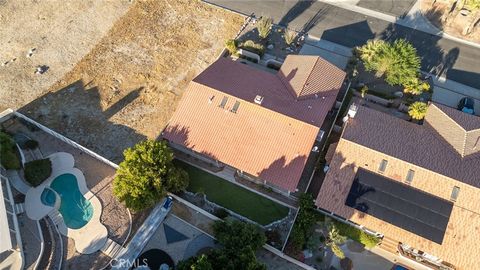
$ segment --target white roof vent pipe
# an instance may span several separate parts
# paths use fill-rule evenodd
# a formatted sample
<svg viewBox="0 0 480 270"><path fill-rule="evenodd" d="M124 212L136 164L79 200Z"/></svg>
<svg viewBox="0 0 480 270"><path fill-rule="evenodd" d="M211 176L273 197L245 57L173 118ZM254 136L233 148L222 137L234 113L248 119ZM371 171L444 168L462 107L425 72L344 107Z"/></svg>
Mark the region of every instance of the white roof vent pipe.
<svg viewBox="0 0 480 270"><path fill-rule="evenodd" d="M343 118L343 122L345 122L350 118L354 118L357 112L358 108L358 106L354 103L352 103L349 108L347 115Z"/></svg>
<svg viewBox="0 0 480 270"><path fill-rule="evenodd" d="M264 99L264 97L259 95L256 95L255 99L254 100L255 103L259 105L261 105Z"/></svg>

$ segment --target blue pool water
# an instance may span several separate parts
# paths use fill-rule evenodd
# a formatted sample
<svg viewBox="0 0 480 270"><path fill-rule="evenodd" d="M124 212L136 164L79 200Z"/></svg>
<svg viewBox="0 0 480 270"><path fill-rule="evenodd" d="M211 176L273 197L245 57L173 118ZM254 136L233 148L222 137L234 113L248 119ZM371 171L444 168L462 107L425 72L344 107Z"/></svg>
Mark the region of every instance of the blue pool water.
<svg viewBox="0 0 480 270"><path fill-rule="evenodd" d="M55 192L49 188L45 188L42 193L41 196L41 200L43 204L53 207L55 205L56 197Z"/></svg>
<svg viewBox="0 0 480 270"><path fill-rule="evenodd" d="M93 215L93 208L90 202L84 198L79 189L76 177L72 174L62 174L55 178L49 186L60 195L61 201L59 212L61 213L67 227L74 229L78 229L86 225Z"/></svg>

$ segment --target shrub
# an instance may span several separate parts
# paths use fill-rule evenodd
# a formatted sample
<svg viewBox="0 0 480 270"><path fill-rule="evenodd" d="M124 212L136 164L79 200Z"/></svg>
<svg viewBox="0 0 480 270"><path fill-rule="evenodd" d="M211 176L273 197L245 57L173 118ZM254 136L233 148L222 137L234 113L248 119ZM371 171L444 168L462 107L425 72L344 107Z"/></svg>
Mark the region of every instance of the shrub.
<svg viewBox="0 0 480 270"><path fill-rule="evenodd" d="M14 169L16 170L20 169L20 161L16 153L17 153L17 149L16 148L15 143L11 137L7 134L3 132L0 132L0 162L3 167L8 170L10 169Z"/></svg>
<svg viewBox="0 0 480 270"><path fill-rule="evenodd" d="M217 208L216 210L215 208L214 215L217 217L221 219L224 219L228 217L229 216L229 212L223 208Z"/></svg>
<svg viewBox="0 0 480 270"><path fill-rule="evenodd" d="M33 150L34 149L38 147L39 143L35 140L27 140L25 143L25 148Z"/></svg>
<svg viewBox="0 0 480 270"><path fill-rule="evenodd" d="M267 242L273 245L278 244L281 242L281 238L280 233L276 230L267 230L265 233L267 240Z"/></svg>
<svg viewBox="0 0 480 270"><path fill-rule="evenodd" d="M294 41L297 35L297 33L295 31L287 29L284 34L284 39L287 45L290 46Z"/></svg>
<svg viewBox="0 0 480 270"><path fill-rule="evenodd" d="M258 20L257 25L257 29L260 37L263 39L267 38L271 31L273 20L274 19L266 17L262 17Z"/></svg>
<svg viewBox="0 0 480 270"><path fill-rule="evenodd" d="M248 40L243 43L242 42L241 48L246 49L244 50L250 51L259 55L259 56L263 56L265 49L263 45L261 44L255 43L255 42L251 40Z"/></svg>
<svg viewBox="0 0 480 270"><path fill-rule="evenodd" d="M35 187L39 185L46 179L50 176L52 171L52 167L50 159L45 159L35 160L27 163L26 162L24 171L25 175L25 178L31 185Z"/></svg>
<svg viewBox="0 0 480 270"><path fill-rule="evenodd" d="M414 102L409 106L408 113L412 119L418 120L422 120L425 116L427 112L428 105L426 103L422 102Z"/></svg>
<svg viewBox="0 0 480 270"><path fill-rule="evenodd" d="M412 78L408 80L407 80L403 83L404 91L404 93L406 93L414 95L419 95L430 90L430 86L428 82L423 81L417 78Z"/></svg>
<svg viewBox="0 0 480 270"><path fill-rule="evenodd" d="M238 43L237 40L233 39L230 39L225 42L225 44L226 48L229 52L232 56L233 55L237 54L238 47Z"/></svg>
<svg viewBox="0 0 480 270"><path fill-rule="evenodd" d="M350 225L341 222L335 221L334 222L334 223L340 234L345 236L353 240L362 244L367 248L371 248L377 245L380 241L378 237L368 234L365 232Z"/></svg>

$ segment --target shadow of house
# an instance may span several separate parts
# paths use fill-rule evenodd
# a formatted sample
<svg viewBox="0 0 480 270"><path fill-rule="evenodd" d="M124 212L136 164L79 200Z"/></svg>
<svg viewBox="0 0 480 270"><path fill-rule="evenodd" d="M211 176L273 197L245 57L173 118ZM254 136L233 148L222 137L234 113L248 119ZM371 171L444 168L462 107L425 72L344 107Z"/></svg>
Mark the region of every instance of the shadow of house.
<svg viewBox="0 0 480 270"><path fill-rule="evenodd" d="M296 186L303 170L307 157L303 155L296 157L287 163L285 156L283 156L277 159L271 164L266 168L257 173L257 178L263 181L265 185L274 184L276 188L280 188L278 187L286 184L284 183L279 183L279 179L288 179L289 183L286 185L295 183L295 187ZM288 190L284 190L285 193Z"/></svg>
<svg viewBox="0 0 480 270"><path fill-rule="evenodd" d="M138 133L133 129L124 125L114 123L110 119L129 104L139 97L142 89L135 89L105 110L102 109L101 102L101 97L97 87L86 88L82 80L79 80L61 89L54 92L49 92L19 109L18 111L53 130L96 152L114 162L120 162L123 158L123 150L134 145L139 142L147 138L143 135Z"/></svg>
<svg viewBox="0 0 480 270"><path fill-rule="evenodd" d="M313 5L316 1L312 0L300 0L296 2L294 6L289 9L287 13L286 12L280 20L279 20L278 24L285 27L288 27L290 22L294 20L302 14Z"/></svg>
<svg viewBox="0 0 480 270"><path fill-rule="evenodd" d="M362 21L347 25L326 30L322 33L321 39L323 39L346 46L351 48L365 44L369 40L375 38L375 33L373 33L367 20Z"/></svg>

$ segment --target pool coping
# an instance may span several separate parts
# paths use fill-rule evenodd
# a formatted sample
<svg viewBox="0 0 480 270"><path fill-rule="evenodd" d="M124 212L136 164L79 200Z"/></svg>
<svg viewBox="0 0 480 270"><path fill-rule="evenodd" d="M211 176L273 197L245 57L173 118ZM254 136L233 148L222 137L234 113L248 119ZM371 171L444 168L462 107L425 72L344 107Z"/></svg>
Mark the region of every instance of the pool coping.
<svg viewBox="0 0 480 270"><path fill-rule="evenodd" d="M52 163L52 174L43 183L36 187L32 187L27 193L25 199L25 208L27 216L31 219L38 220L43 218L48 215L56 215L60 204L56 202L54 207L45 205L41 201L41 194L46 187L50 188L50 184L54 179L63 174L71 174L75 176L80 193L91 203L94 212L92 217L82 228L76 229L68 228L62 218L54 220L58 228L59 232L63 235L73 239L75 243L75 248L79 253L86 254L91 254L101 249L106 243L108 234L107 229L101 222L100 219L102 212L102 206L99 200L88 188L86 184L85 177L79 169L74 167L75 160L71 154L63 152L58 152L48 156Z"/></svg>

